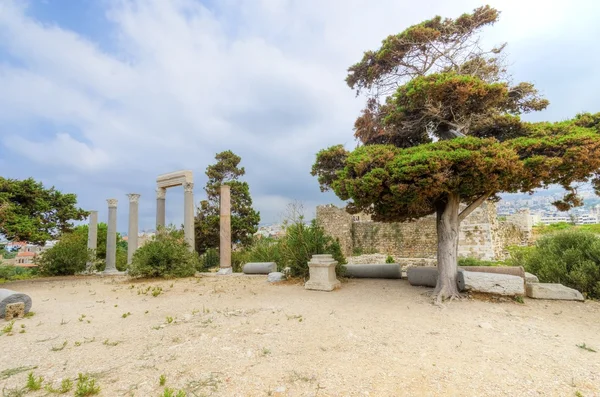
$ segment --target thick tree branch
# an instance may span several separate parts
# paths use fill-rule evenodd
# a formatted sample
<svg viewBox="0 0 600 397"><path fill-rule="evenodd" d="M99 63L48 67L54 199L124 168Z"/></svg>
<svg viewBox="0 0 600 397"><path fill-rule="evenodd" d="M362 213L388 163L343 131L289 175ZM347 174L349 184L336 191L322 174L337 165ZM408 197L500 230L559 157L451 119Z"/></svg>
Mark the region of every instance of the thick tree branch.
<svg viewBox="0 0 600 397"><path fill-rule="evenodd" d="M459 222L461 222L477 208L487 199L491 196L492 192L488 192L481 196L464 209L459 215Z"/></svg>

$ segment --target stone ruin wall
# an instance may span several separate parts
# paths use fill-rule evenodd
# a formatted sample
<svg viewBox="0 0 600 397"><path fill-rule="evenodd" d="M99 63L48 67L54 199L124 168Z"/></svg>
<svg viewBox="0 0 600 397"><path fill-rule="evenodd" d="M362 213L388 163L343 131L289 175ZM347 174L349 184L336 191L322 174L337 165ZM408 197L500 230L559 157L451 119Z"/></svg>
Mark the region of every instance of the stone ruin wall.
<svg viewBox="0 0 600 397"><path fill-rule="evenodd" d="M380 253L407 260L419 258L428 259L436 259L437 239L435 216L428 216L412 222L398 223L387 223L373 222L367 214L350 215L343 209L331 205L317 206L317 219L328 234L339 240L344 255ZM461 224L459 240L459 257L473 257L486 260L498 260L505 259L507 254L506 248L511 245L527 245L531 232L529 212L518 214L505 221L497 221L495 204L485 203L468 216Z"/></svg>

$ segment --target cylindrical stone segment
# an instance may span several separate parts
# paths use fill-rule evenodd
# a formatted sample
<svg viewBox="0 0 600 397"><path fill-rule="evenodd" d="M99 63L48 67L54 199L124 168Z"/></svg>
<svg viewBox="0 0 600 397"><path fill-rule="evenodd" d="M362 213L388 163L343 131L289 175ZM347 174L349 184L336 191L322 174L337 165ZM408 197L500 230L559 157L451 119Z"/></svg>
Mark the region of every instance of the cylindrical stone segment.
<svg viewBox="0 0 600 397"><path fill-rule="evenodd" d="M118 199L108 199L108 223L107 232L106 255L106 265L104 273L113 273L117 272L116 265L116 244L117 222L117 207Z"/></svg>
<svg viewBox="0 0 600 397"><path fill-rule="evenodd" d="M156 227L157 231L160 227L164 227L166 222L166 188L160 188L160 187L156 189L157 197L156 221Z"/></svg>
<svg viewBox="0 0 600 397"><path fill-rule="evenodd" d="M98 211L90 211L88 229L88 240L87 245L88 249L92 251L93 259L96 259L97 241L98 214ZM93 264L93 262L89 262L86 264L88 271Z"/></svg>
<svg viewBox="0 0 600 397"><path fill-rule="evenodd" d="M129 202L129 214L128 237L128 259L127 263L130 264L132 261L133 256L138 246L138 234L139 212L139 202L140 194L128 194Z"/></svg>
<svg viewBox="0 0 600 397"><path fill-rule="evenodd" d="M184 191L184 235L185 239L189 246L190 251L194 251L195 247L194 217L194 203L193 190L194 184L190 182L183 183Z"/></svg>
<svg viewBox="0 0 600 397"><path fill-rule="evenodd" d="M230 186L226 185L222 185L220 188L220 259L220 269L227 269L231 268L231 211L230 190Z"/></svg>

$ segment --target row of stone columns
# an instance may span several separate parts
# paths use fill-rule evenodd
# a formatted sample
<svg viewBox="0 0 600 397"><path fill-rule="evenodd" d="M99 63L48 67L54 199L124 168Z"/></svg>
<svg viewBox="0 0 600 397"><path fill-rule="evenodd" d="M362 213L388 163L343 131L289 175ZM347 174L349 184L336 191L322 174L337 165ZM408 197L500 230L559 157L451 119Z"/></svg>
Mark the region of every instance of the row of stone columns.
<svg viewBox="0 0 600 397"><path fill-rule="evenodd" d="M231 213L230 186L222 185L220 191L220 274L228 274L232 273L231 260ZM118 273L116 266L117 205L118 199L108 199L108 220L106 250L106 266L104 274ZM138 246L139 216L139 202L140 194L127 194L129 201L128 249L127 262L129 265ZM194 221L193 183L184 183L184 190L184 233L191 250L194 251ZM88 237L88 249L96 251L97 246L98 211L90 211ZM166 188L157 188L157 227L165 226L165 210ZM88 262L88 269L93 265Z"/></svg>

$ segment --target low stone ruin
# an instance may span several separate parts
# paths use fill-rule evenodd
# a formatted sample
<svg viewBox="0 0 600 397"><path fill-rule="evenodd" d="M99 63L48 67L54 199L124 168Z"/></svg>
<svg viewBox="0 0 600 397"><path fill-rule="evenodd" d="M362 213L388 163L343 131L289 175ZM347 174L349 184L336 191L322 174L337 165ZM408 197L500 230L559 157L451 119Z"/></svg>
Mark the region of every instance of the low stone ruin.
<svg viewBox="0 0 600 397"><path fill-rule="evenodd" d="M4 318L7 320L17 317L22 317L30 311L32 304L32 300L28 295L7 289L0 289L0 318Z"/></svg>

